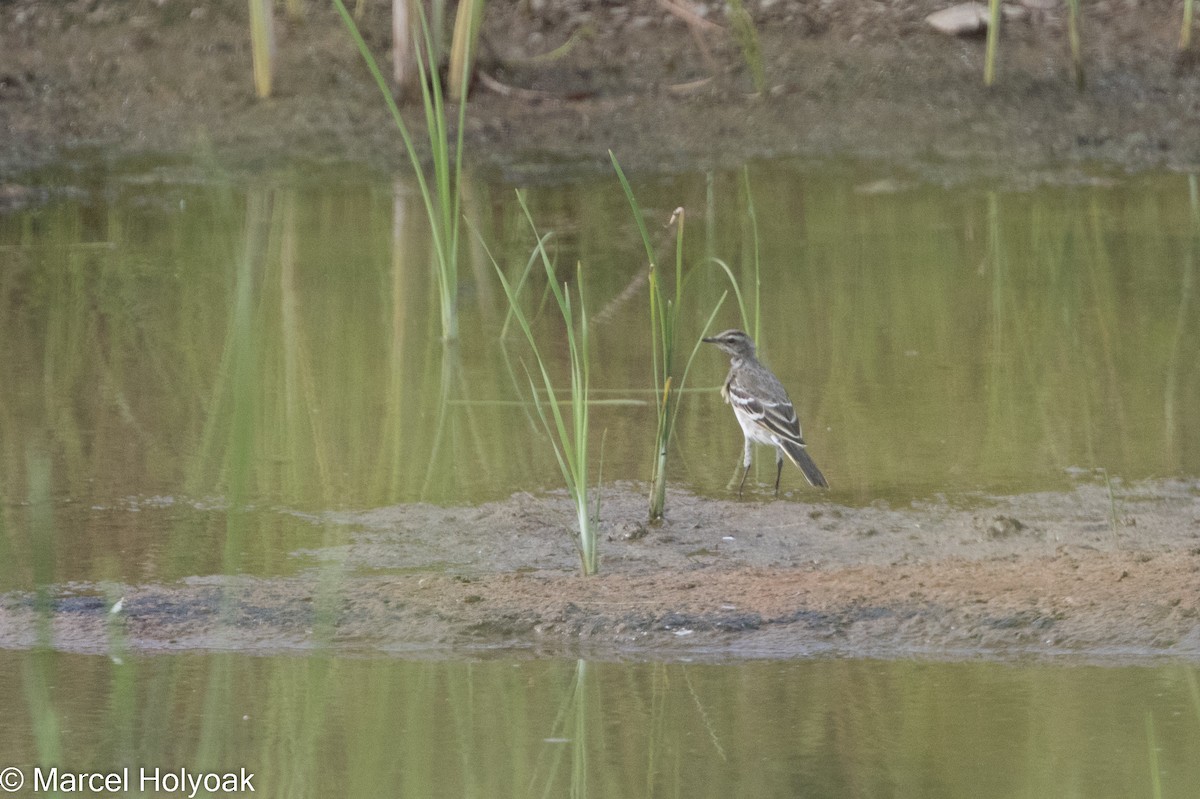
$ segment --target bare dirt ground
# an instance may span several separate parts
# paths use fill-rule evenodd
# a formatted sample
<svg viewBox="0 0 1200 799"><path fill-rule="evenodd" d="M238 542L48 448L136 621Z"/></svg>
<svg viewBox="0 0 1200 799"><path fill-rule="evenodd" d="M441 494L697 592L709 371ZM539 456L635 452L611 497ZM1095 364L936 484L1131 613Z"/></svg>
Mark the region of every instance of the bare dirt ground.
<svg viewBox="0 0 1200 799"><path fill-rule="evenodd" d="M467 148L478 168L521 180L558 180L582 170L608 170L607 150L616 149L629 170L695 169L783 155L882 159L939 180L991 174L1029 181L1048 171L1056 179L1077 179L1076 167L1095 163L1119 169L1197 168L1200 151L1200 58L1177 52L1183 0L1101 0L1084 3L1081 26L1088 85L1078 92L1071 77L1062 0L1025 0L1003 29L998 82L982 86L983 40L951 38L927 26L924 16L951 3L940 0L747 0L760 37L768 96L753 97L749 74L720 2L687 0L706 24L686 23L661 0L532 0L487 4L479 69L468 112ZM406 157L380 96L330 5L309 3L301 21L280 13L274 98L255 100L245 2L71 0L65 3L5 0L0 5L0 176L10 201L21 194L19 176L32 167L152 157L211 158L231 169L322 161L404 166ZM387 73L390 38L389 3L365 3L361 27ZM410 105L406 117L419 131L422 114Z"/></svg>
<svg viewBox="0 0 1200 799"><path fill-rule="evenodd" d="M1116 519L1106 490L1083 483L1076 492L859 509L834 506L810 495L739 502L672 494L670 523L639 539L635 521L645 513L641 490L617 487L606 500L609 525L601 577L578 578L562 500L523 497L475 508L400 507L317 520L353 526L355 543L341 550L297 554L318 564L284 579L196 577L179 585L121 586L122 612L110 615L96 585L65 585L52 601L55 644L69 650L108 651L116 629L133 648L273 651L329 644L348 650L424 653L549 650L598 656L769 657L821 653L944 657L1071 653L1088 657L1200 656L1200 487L1167 481L1123 490ZM769 92L753 98L749 75L718 3L689 4L715 27L689 25L656 1L535 0L488 4L479 74L467 113L467 148L476 169L506 179L555 181L607 169L607 150L616 148L628 170L685 170L780 156L873 158L926 179L1085 180L1096 171L1200 167L1200 61L1177 52L1182 0L1100 0L1083 4L1087 86L1080 93L1070 78L1063 3L1034 0L1004 27L998 85L982 87L983 40L950 38L932 31L922 20L944 4L935 0L772 0L746 3L758 26ZM406 164L397 134L361 61L329 6L310 4L301 22L280 17L275 97L254 99L245 2L0 0L0 209L20 207L110 164L203 160L236 171L330 161L384 169ZM36 639L37 615L30 595L0 596L0 646L30 646ZM361 26L386 69L389 24L384 3L366 6ZM419 130L420 111L408 106L406 116ZM571 40L565 54L539 59ZM32 171L51 166L49 181Z"/></svg>
<svg viewBox="0 0 1200 799"><path fill-rule="evenodd" d="M293 553L303 567L289 577L196 577L177 584L108 587L124 599L116 615L95 585L63 585L52 603L53 644L66 650L104 652L118 645L144 651L225 650L271 652L331 647L339 651L402 653L411 656L484 656L490 653L712 659L817 655L934 658L1068 656L1094 661L1154 658L1200 659L1200 482L1166 481L1118 489L1113 503L1105 487L1086 483L1071 492L940 500L903 508L838 506L805 496L721 501L672 492L669 523L643 535L644 494L625 485L606 490L602 574L588 579L578 576L565 499L524 495L478 507L453 508L413 505L308 517L314 525L346 527L352 533L346 546ZM10 594L0 599L0 647L27 647L37 642L38 614L32 595Z"/></svg>

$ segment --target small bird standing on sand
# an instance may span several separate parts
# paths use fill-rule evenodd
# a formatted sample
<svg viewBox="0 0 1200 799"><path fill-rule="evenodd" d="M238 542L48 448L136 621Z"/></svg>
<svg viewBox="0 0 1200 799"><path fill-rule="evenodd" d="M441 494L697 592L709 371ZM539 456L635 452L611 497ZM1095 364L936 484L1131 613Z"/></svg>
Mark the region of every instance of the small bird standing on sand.
<svg viewBox="0 0 1200 799"><path fill-rule="evenodd" d="M809 483L817 487L829 487L826 479L808 454L794 407L779 379L756 358L754 342L744 331L732 329L702 340L707 343L712 343L731 356L731 368L722 390L722 397L732 406L744 435L744 472L739 488L740 497L751 462L752 444L757 442L773 446L776 451L777 475L774 494L778 493L784 455L800 469Z"/></svg>

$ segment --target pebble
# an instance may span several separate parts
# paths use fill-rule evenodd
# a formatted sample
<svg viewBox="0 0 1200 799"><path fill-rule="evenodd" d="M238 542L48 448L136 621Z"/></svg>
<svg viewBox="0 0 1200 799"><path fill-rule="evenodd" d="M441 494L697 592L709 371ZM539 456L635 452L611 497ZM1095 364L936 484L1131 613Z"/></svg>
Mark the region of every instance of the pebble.
<svg viewBox="0 0 1200 799"><path fill-rule="evenodd" d="M941 33L957 36L971 36L981 34L986 31L990 14L988 5L978 2L968 2L937 11L927 16L925 21ZM1029 7L1023 1L1021 5L1001 4L1001 13L1005 19L1015 20L1029 17ZM1029 0L1029 2L1042 2L1042 0Z"/></svg>
<svg viewBox="0 0 1200 799"><path fill-rule="evenodd" d="M976 35L987 29L988 9L986 5L978 2L968 2L940 10L928 15L925 19L927 23L940 32L948 35L961 36Z"/></svg>

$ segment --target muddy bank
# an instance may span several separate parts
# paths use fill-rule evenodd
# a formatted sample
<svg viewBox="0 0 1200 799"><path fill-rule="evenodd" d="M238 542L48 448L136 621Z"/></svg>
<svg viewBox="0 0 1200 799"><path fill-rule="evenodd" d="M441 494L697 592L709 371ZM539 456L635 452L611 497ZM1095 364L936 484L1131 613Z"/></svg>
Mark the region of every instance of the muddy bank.
<svg viewBox="0 0 1200 799"><path fill-rule="evenodd" d="M96 585L59 586L52 602L53 646L69 651L106 652L116 640L137 651L193 650L390 652L424 657L481 656L494 652L575 655L601 658L680 657L709 659L806 656L949 657L1072 656L1089 660L1172 658L1200 661L1200 483L1170 481L1124 487L1113 499L1102 486L1083 484L1073 491L1003 498L963 497L900 508L853 508L795 499L719 501L674 492L669 523L642 536L643 495L630 485L609 490L602 574L586 580L575 575L576 559L568 536L569 508L561 498L521 496L475 508L438 508L423 505L323 514L313 524L347 526L353 533L347 546L293 553L303 567L296 576L272 578L198 576L176 584L109 587L124 598L119 614L111 614ZM37 612L31 595L10 593L0 600L0 647L28 647L36 642Z"/></svg>
<svg viewBox="0 0 1200 799"><path fill-rule="evenodd" d="M467 146L480 171L517 180L555 180L608 169L607 150L615 147L631 170L692 170L778 156L867 158L883 161L887 171L912 170L934 180L996 174L1014 180L1087 180L1099 163L1110 167L1195 169L1200 163L1200 69L1196 58L1176 52L1183 10L1175 0L1088 3L1081 23L1088 78L1084 92L1076 91L1070 74L1062 3L1033 2L1020 8L1004 28L998 84L981 86L983 41L936 34L923 19L948 3L936 0L814 2L799 0L748 3L760 37L768 96L752 97L751 77L719 3L692 2L707 24L690 25L651 0L625 3L553 0L542 3L489 3L478 74L468 113ZM309 3L302 21L279 17L276 96L263 102L253 97L245 2L196 3L185 0L129 4L97 0L60 4L13 0L0 6L0 169L6 202L23 196L17 174L43 164L66 166L59 179L84 179L102 165L125 159L181 158L249 170L315 161L352 162L387 168L406 165L398 138L376 88L331 8ZM366 4L361 26L388 73L389 23L386 4ZM407 108L408 119L419 130L420 109Z"/></svg>

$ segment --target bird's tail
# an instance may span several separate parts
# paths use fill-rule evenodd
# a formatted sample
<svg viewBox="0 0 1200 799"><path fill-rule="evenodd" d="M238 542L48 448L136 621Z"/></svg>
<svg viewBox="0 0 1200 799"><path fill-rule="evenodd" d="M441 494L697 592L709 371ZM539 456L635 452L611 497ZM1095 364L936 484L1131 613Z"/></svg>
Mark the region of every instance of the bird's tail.
<svg viewBox="0 0 1200 799"><path fill-rule="evenodd" d="M788 457L802 472L811 486L827 488L828 484L825 477L812 459L808 454L805 445L785 440L780 442L784 451Z"/></svg>

